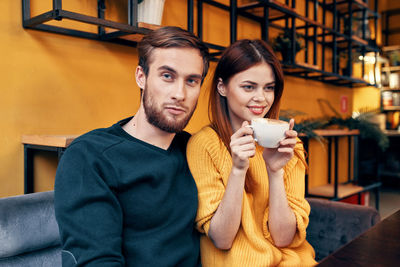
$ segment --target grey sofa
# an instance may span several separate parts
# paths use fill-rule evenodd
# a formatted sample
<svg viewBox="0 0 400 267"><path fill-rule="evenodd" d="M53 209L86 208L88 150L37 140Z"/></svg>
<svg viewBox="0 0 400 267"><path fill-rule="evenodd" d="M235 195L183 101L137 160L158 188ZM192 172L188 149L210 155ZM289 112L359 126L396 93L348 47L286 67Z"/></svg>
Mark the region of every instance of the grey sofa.
<svg viewBox="0 0 400 267"><path fill-rule="evenodd" d="M355 238L380 221L380 216L376 209L370 207L318 199L308 198L311 209L307 231L307 241L314 247L316 254L316 260L319 261Z"/></svg>
<svg viewBox="0 0 400 267"><path fill-rule="evenodd" d="M0 266L3 267L32 267L52 267L61 266L61 252L58 225L55 219L53 202L54 196L53 190L48 192L43 192L4 198L0 198Z"/></svg>
<svg viewBox="0 0 400 267"><path fill-rule="evenodd" d="M54 267L61 266L61 252L58 227L55 219L53 203L54 197L53 191L48 191L0 199L0 267L28 266ZM311 206L310 221L307 231L307 239L316 250L316 259L320 260L368 229L379 221L379 214L375 209L367 207L323 200L313 199L307 199Z"/></svg>

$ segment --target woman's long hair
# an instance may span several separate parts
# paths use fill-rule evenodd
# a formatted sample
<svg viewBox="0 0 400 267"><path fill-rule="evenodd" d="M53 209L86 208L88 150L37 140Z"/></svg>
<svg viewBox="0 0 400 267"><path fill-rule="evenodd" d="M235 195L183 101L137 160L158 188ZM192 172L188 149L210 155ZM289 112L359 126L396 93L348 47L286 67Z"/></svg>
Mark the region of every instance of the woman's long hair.
<svg viewBox="0 0 400 267"><path fill-rule="evenodd" d="M275 78L274 101L268 112L265 116L266 118L279 119L279 114L280 102L284 86L284 78L282 69L279 61L275 55L271 47L265 42L261 40L254 40L244 39L236 42L226 49L223 53L219 61L214 74L209 97L209 118L211 122L211 127L215 130L230 153L230 140L233 133L229 116L227 99L219 94L217 87L220 78L226 87L233 76L254 66L261 63L266 63L270 65L274 73ZM249 176L246 174L245 190L250 193L252 186L252 182Z"/></svg>

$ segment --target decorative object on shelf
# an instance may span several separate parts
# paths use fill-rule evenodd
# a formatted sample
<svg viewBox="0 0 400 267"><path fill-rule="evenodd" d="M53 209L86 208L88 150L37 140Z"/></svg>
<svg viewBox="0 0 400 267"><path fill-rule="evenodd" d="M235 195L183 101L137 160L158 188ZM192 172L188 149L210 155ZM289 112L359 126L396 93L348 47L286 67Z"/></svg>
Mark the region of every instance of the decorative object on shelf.
<svg viewBox="0 0 400 267"><path fill-rule="evenodd" d="M390 62L391 66L399 66L400 64L400 52L397 50L395 50L389 53Z"/></svg>
<svg viewBox="0 0 400 267"><path fill-rule="evenodd" d="M292 56L292 44L291 31L289 30L285 30L285 31L280 33L272 42L272 46L274 50L274 51L279 52L281 53L283 62L288 62L295 61L295 57L297 53L298 52L303 48L302 44L299 40L299 35L295 34L295 55Z"/></svg>
<svg viewBox="0 0 400 267"><path fill-rule="evenodd" d="M361 38L365 40L370 40L371 38L371 32L368 17L366 16L365 15L363 19L363 15L362 12L358 12L356 16L353 19L355 23L355 28L353 28L356 35ZM363 37L363 32L365 28L364 36Z"/></svg>
<svg viewBox="0 0 400 267"><path fill-rule="evenodd" d="M339 58L343 58L344 65L343 63L342 63L344 67L341 67L341 71L342 75L347 76L351 76L350 65L351 63L352 65L352 61L348 60L347 53L347 52L345 53L341 53L339 54Z"/></svg>
<svg viewBox="0 0 400 267"><path fill-rule="evenodd" d="M161 25L162 19L165 0L139 0L138 3L138 22L143 22L145 23L157 25Z"/></svg>
<svg viewBox="0 0 400 267"><path fill-rule="evenodd" d="M320 99L320 102L323 102L327 104L329 109L336 115L334 116L327 116L316 118L312 118L301 120L295 123L294 129L299 133L303 133L306 137L315 139L322 142L323 138L317 134L314 130L323 129L340 129L359 130L361 139L368 139L375 142L382 151L385 151L389 145L388 137L384 133L378 124L374 122L374 116L379 113L379 109L364 108L359 111L354 113L353 116L347 117L342 117L330 104L327 100ZM300 115L303 116L307 114L303 112L292 110L281 110L281 114L280 119L289 121L289 119Z"/></svg>
<svg viewBox="0 0 400 267"><path fill-rule="evenodd" d="M385 91L381 93L382 100L382 104L383 108L387 108L393 106L393 93L390 91Z"/></svg>
<svg viewBox="0 0 400 267"><path fill-rule="evenodd" d="M390 73L389 76L389 87L392 89L399 89L400 87L400 80L399 73Z"/></svg>
<svg viewBox="0 0 400 267"><path fill-rule="evenodd" d="M389 146L389 142L388 138L381 129L378 124L371 122L372 117L376 115L380 110L371 110L369 111L363 111L355 113L353 116L345 118L335 117L330 118L329 123L324 127L328 127L332 125L338 126L342 128L347 128L351 130L356 129L360 130L360 137L363 139L369 139L376 142L380 149L384 152Z"/></svg>

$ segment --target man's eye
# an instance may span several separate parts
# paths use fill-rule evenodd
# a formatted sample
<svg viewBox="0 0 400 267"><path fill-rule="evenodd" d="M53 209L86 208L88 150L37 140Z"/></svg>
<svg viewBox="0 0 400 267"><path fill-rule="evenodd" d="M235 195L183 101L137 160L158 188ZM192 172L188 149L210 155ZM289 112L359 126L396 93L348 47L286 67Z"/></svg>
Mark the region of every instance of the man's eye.
<svg viewBox="0 0 400 267"><path fill-rule="evenodd" d="M168 73L163 73L162 76L164 79L169 79L167 80L172 79L172 75Z"/></svg>
<svg viewBox="0 0 400 267"><path fill-rule="evenodd" d="M193 86L198 84L200 82L198 80L194 79L188 79L187 82L188 84Z"/></svg>

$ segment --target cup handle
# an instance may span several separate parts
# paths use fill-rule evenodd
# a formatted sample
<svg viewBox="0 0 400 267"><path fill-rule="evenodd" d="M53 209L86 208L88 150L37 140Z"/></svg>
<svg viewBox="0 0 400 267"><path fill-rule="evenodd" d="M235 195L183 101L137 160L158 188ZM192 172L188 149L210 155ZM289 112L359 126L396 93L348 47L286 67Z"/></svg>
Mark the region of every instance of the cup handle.
<svg viewBox="0 0 400 267"><path fill-rule="evenodd" d="M254 127L251 125L247 125L244 127L251 128L253 131L254 133ZM255 140L257 143L258 141L254 136L253 134L254 141Z"/></svg>

